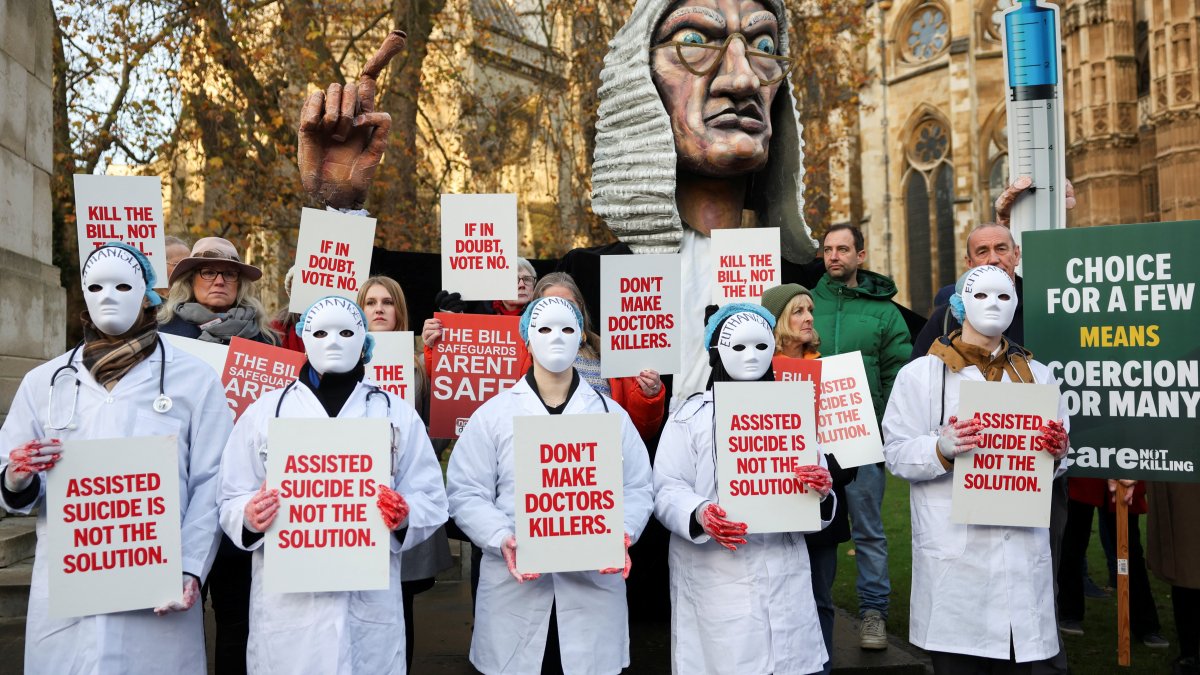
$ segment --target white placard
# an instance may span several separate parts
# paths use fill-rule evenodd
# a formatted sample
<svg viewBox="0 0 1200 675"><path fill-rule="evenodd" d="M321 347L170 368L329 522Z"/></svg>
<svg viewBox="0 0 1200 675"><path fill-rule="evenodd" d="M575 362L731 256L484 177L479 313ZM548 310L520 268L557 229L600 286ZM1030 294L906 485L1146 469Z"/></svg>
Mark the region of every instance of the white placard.
<svg viewBox="0 0 1200 675"><path fill-rule="evenodd" d="M146 255L154 270L157 288L168 287L161 185L161 179L156 176L113 176L76 174L74 178L79 259L81 272L85 260L92 251L102 245L114 241L126 243Z"/></svg>
<svg viewBox="0 0 1200 675"><path fill-rule="evenodd" d="M820 530L820 495L806 488L795 476L795 468L819 463L813 414L814 383L807 381L785 382L719 382L714 384L717 486L718 502L726 511L728 520L747 523L749 533L808 531Z"/></svg>
<svg viewBox="0 0 1200 675"><path fill-rule="evenodd" d="M714 229L711 234L713 268L712 287L712 304L722 305L732 302L747 302L759 304L762 293L767 289L780 284L780 228L744 228L740 229Z"/></svg>
<svg viewBox="0 0 1200 675"><path fill-rule="evenodd" d="M367 375L383 389L403 399L415 407L416 401L414 366L414 333L409 331L370 332L375 341L372 358L366 365Z"/></svg>
<svg viewBox="0 0 1200 675"><path fill-rule="evenodd" d="M601 375L606 378L636 376L644 369L653 369L663 375L681 373L680 322L682 296L680 255L676 254L641 254L637 255L606 255L601 257Z"/></svg>
<svg viewBox="0 0 1200 675"><path fill-rule="evenodd" d="M89 440L64 440L62 456L54 470L46 473L47 569L49 573L49 615L63 618L151 608L182 598L182 564L177 437L173 436L145 436Z"/></svg>
<svg viewBox="0 0 1200 675"><path fill-rule="evenodd" d="M464 300L515 300L517 291L517 198L515 194L442 194L441 199L441 271L442 287L448 291L460 293Z"/></svg>
<svg viewBox="0 0 1200 675"><path fill-rule="evenodd" d="M1059 394L1057 385L1002 382L962 381L960 387L959 420L979 416L983 428L980 448L955 457L952 501L952 519L955 523L1028 527L1048 527L1050 523L1051 496L1054 467L1053 457L1047 451L1036 449L1041 426L1047 421L1057 419Z"/></svg>
<svg viewBox="0 0 1200 675"><path fill-rule="evenodd" d="M160 336L175 348L198 358L211 367L219 376L223 373L229 349L228 345L213 343L191 338L160 332Z"/></svg>
<svg viewBox="0 0 1200 675"><path fill-rule="evenodd" d="M515 416L513 437L515 514L518 570L523 573L586 571L624 567L624 522L621 420L616 414L587 414L583 415Z"/></svg>
<svg viewBox="0 0 1200 675"><path fill-rule="evenodd" d="M356 302L358 289L369 277L376 227L376 218L350 215L337 212L304 208L302 212L296 252L296 268L289 305L289 312L302 313L315 301L326 296L340 296Z"/></svg>
<svg viewBox="0 0 1200 675"><path fill-rule="evenodd" d="M271 419L269 425L267 485L280 490L279 514L266 533L264 568L264 589L269 593L381 590L389 588L390 533L377 506L376 484L391 485L390 421L382 417L361 419Z"/></svg>
<svg viewBox="0 0 1200 675"><path fill-rule="evenodd" d="M821 391L819 402L818 438L824 452L833 454L842 468L850 468L884 461L881 436L860 351L855 351L822 358Z"/></svg>

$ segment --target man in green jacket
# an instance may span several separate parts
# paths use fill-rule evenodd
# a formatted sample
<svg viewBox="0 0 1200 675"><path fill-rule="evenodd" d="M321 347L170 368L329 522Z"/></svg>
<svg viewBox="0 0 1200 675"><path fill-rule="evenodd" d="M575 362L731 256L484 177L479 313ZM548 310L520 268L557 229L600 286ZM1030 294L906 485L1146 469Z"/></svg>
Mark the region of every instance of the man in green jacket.
<svg viewBox="0 0 1200 675"><path fill-rule="evenodd" d="M826 272L814 289L814 327L820 337L822 354L827 356L856 351L861 352L877 418L881 420L896 374L907 361L911 350L910 336L903 318L891 299L896 293L895 283L889 278L860 268L866 257L863 235L858 228L847 224L837 224L827 230L822 247ZM881 510L885 481L883 468L881 464L861 466L855 481L846 487L847 507L851 520L858 570L857 589L860 606L860 645L862 649L885 650L888 644L885 624L889 606L890 582L888 574L887 544L882 525Z"/></svg>

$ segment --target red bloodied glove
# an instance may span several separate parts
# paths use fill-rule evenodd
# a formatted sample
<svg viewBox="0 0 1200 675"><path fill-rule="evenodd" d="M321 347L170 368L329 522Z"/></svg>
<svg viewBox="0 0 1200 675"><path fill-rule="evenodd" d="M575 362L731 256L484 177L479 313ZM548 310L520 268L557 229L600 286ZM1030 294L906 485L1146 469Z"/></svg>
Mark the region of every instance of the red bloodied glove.
<svg viewBox="0 0 1200 675"><path fill-rule="evenodd" d="M188 574L183 574L182 600L171 601L154 609L154 613L159 616L163 616L175 612L184 612L189 610L196 602L199 598L200 594L200 584L196 578Z"/></svg>
<svg viewBox="0 0 1200 675"><path fill-rule="evenodd" d="M247 503L244 509L244 527L253 532L264 533L278 513L280 503L277 489L267 490L264 483L260 489Z"/></svg>
<svg viewBox="0 0 1200 675"><path fill-rule="evenodd" d="M61 456L62 449L58 438L47 440L33 440L18 448L11 451L9 455L9 462L4 473L5 487L11 492L20 492L28 487L37 473L53 468Z"/></svg>
<svg viewBox="0 0 1200 675"><path fill-rule="evenodd" d="M605 568L598 571L602 574L614 574L621 573L623 579L628 579L632 565L629 553L629 548L631 544L631 540L630 536L627 532L624 536L625 560L624 568Z"/></svg>
<svg viewBox="0 0 1200 675"><path fill-rule="evenodd" d="M982 427L974 423L974 419L960 420L955 416L951 416L946 426L942 427L937 444L937 449L946 460L953 462L956 456L977 448L980 440L978 434L982 431Z"/></svg>
<svg viewBox="0 0 1200 675"><path fill-rule="evenodd" d="M519 583L535 580L539 578L540 574L535 573L523 574L517 571L516 562L516 550L517 546L515 536L511 535L504 540L501 549L502 553L510 573Z"/></svg>
<svg viewBox="0 0 1200 675"><path fill-rule="evenodd" d="M825 468L818 465L808 465L799 467L795 471L796 477L808 488L819 493L822 499L826 497L832 488L832 480L830 472Z"/></svg>
<svg viewBox="0 0 1200 675"><path fill-rule="evenodd" d="M716 503L710 503L701 510L699 521L704 531L721 545L732 551L737 551L737 545L744 545L747 541L743 538L746 533L748 526L744 523L735 522L725 519L726 511Z"/></svg>
<svg viewBox="0 0 1200 675"><path fill-rule="evenodd" d="M385 525L391 530L397 530L407 519L410 509L403 497L389 487L382 485L377 485L378 491L377 504L383 517Z"/></svg>
<svg viewBox="0 0 1200 675"><path fill-rule="evenodd" d="M1039 429L1039 448L1047 451L1057 460L1061 460L1068 454L1069 446L1068 435L1061 421L1051 420Z"/></svg>

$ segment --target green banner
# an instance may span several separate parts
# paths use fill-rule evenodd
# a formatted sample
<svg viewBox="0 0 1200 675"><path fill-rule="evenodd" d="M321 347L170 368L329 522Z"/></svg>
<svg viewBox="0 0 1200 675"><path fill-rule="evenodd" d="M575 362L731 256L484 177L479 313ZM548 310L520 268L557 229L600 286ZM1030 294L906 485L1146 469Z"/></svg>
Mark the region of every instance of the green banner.
<svg viewBox="0 0 1200 675"><path fill-rule="evenodd" d="M1200 273L1200 220L1029 232L1023 235L1024 301L1025 340L1037 360L1051 367L1070 409L1071 475L1200 483L1200 424L1196 421L1200 400L1200 313L1196 308L1196 288Z"/></svg>

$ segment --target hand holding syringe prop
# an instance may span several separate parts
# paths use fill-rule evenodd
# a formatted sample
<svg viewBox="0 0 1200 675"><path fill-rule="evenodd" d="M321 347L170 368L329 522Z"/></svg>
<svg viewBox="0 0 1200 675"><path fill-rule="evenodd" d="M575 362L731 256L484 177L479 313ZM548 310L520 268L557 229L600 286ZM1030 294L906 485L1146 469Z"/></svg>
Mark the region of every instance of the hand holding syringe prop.
<svg viewBox="0 0 1200 675"><path fill-rule="evenodd" d="M1022 0L1002 14L1002 40L1006 80L1008 88L1007 113L1010 184L1023 175L1030 177L1034 185L1012 206L1011 229L1019 246L1023 231L1065 228L1066 224L1065 181L1065 150L1059 38L1060 34L1059 8L1042 0Z"/></svg>

